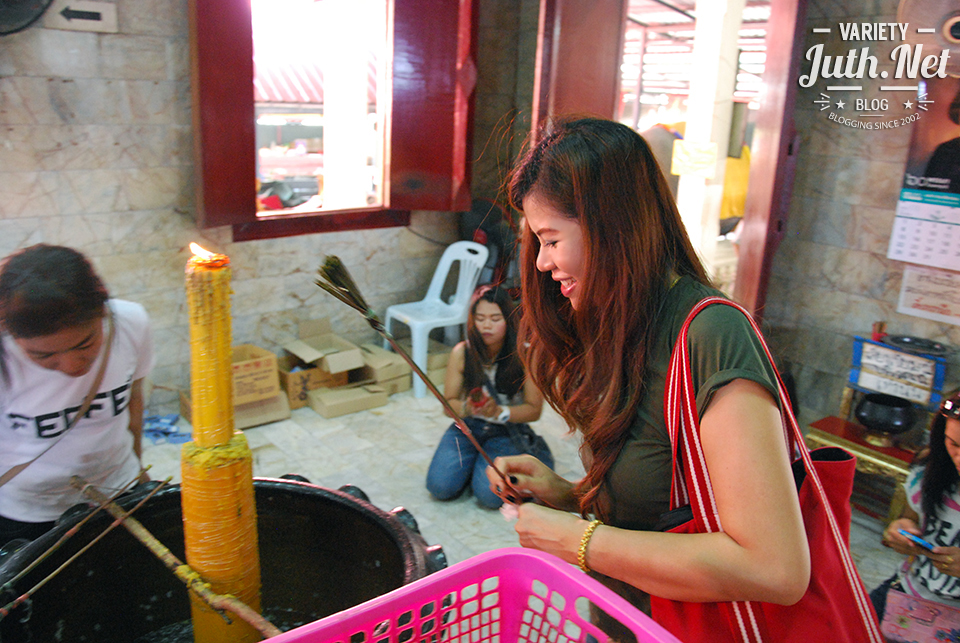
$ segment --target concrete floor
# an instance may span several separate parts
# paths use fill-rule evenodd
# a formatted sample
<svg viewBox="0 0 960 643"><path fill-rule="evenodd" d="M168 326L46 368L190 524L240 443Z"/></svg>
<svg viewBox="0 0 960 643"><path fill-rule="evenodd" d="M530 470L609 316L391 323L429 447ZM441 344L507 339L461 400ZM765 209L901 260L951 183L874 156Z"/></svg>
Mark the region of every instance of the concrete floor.
<svg viewBox="0 0 960 643"><path fill-rule="evenodd" d="M518 546L513 526L497 511L480 508L468 491L453 501L441 502L433 499L424 487L425 474L438 440L449 423L435 397L415 398L410 391L391 396L388 406L331 419L323 418L309 408L294 410L291 419L245 430L254 458L254 476L275 477L290 473L301 474L313 483L335 489L350 483L364 491L375 506L388 511L401 505L413 514L427 543L442 545L450 565L494 548ZM902 557L879 544L883 523L855 511L850 539L853 556L868 591L892 574ZM562 419L546 405L541 419L532 426L546 439L554 454L558 473L570 479L578 479L584 472L577 453L578 440L567 433ZM171 476L174 482L180 482L180 444L154 444L145 437L144 459L154 480ZM179 425L188 427L181 418Z"/></svg>

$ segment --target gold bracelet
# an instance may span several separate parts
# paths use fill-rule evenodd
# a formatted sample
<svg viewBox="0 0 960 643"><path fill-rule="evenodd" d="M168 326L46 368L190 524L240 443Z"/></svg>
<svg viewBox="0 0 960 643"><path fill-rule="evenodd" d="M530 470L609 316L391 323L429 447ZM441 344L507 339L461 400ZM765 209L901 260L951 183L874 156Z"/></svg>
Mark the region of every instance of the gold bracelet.
<svg viewBox="0 0 960 643"><path fill-rule="evenodd" d="M592 537L594 532L598 526L603 525L602 521L597 519L589 523L582 536L577 556L577 561L580 568L587 573L591 571L586 563L586 552L589 542Z"/></svg>

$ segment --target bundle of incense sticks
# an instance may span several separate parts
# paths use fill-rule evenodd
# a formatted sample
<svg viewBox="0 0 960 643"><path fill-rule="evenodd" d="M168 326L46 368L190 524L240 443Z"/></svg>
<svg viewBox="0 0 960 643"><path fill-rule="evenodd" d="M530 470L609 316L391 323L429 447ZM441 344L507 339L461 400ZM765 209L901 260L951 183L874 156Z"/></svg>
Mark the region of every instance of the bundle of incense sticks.
<svg viewBox="0 0 960 643"><path fill-rule="evenodd" d="M381 321L363 298L358 288L346 268L337 256L328 255L318 271L319 277L315 282L322 289L362 314L371 327L387 340L396 352L408 363L430 391L442 404L460 430L469 440L488 464L501 478L505 495L512 495L516 502L520 502L522 496L513 486L507 477L497 467L476 439L464 421L421 369L405 351L400 347Z"/></svg>

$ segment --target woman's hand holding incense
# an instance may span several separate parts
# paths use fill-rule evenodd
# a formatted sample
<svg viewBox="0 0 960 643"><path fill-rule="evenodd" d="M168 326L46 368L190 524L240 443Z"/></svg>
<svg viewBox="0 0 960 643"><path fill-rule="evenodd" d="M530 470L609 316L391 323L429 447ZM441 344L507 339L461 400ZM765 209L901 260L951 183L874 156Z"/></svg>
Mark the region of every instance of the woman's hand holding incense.
<svg viewBox="0 0 960 643"><path fill-rule="evenodd" d="M537 505L531 502L518 506L518 519L514 526L519 538L519 544L524 547L536 549L556 556L572 564L577 564L577 556L582 536L589 523L578 516L571 513Z"/></svg>
<svg viewBox="0 0 960 643"><path fill-rule="evenodd" d="M566 511L577 511L578 504L573 492L574 484L558 475L533 455L524 454L515 456L501 456L494 460L495 467L509 478L513 487L525 497L532 497L542 504ZM502 481L497 471L488 466L486 472L491 485L491 490L503 497ZM515 503L522 499L505 499Z"/></svg>

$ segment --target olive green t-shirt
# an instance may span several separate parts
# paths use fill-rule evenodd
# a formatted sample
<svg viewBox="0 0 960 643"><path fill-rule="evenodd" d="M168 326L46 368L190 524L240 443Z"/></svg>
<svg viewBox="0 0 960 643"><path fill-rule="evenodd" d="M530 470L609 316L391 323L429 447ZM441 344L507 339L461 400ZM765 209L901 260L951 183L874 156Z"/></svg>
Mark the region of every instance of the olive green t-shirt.
<svg viewBox="0 0 960 643"><path fill-rule="evenodd" d="M627 529L652 529L662 513L669 509L672 458L670 441L664 422L664 393L670 357L677 337L689 311L699 300L722 293L685 276L669 290L657 320L658 325L648 359L647 390L640 404L626 443L608 475L603 498L610 503L610 524ZM747 379L761 384L777 399L776 375L756 335L743 314L730 306L712 305L701 311L691 324L689 331L691 365L698 413L701 418L713 395L719 388L735 379Z"/></svg>
<svg viewBox="0 0 960 643"><path fill-rule="evenodd" d="M608 524L625 529L652 530L663 513L669 510L672 459L671 446L664 420L664 394L669 363L675 341L690 310L702 299L723 294L688 277L682 277L668 292L658 318L652 349L648 357L647 390L639 405L636 419L630 428L630 436L608 474L600 499L608 508ZM718 304L709 306L698 314L689 328L691 368L695 387L698 416L702 417L714 393L724 385L736 379L747 379L761 384L778 400L775 372L750 324L741 312L729 306ZM649 614L649 596L636 588L596 573L590 574ZM609 634L624 633L614 624L601 617L598 622Z"/></svg>

